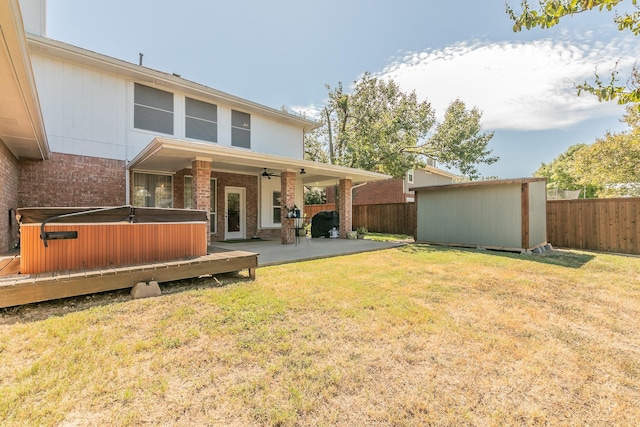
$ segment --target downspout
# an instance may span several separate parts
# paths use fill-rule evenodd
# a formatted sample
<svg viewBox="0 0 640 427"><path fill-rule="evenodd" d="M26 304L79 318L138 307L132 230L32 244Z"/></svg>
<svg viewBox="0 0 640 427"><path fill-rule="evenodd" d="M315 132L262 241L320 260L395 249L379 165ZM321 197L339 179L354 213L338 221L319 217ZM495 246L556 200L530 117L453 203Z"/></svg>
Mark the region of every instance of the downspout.
<svg viewBox="0 0 640 427"><path fill-rule="evenodd" d="M130 172L129 168L128 161L124 160L127 164L125 167L125 203L126 205L130 205Z"/></svg>

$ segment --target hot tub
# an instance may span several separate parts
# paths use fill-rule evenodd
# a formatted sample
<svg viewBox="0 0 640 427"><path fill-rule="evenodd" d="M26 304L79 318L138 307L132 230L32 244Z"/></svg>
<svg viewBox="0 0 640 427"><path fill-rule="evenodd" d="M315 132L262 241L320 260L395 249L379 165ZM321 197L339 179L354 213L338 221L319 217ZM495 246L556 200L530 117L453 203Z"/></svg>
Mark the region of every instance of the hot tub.
<svg viewBox="0 0 640 427"><path fill-rule="evenodd" d="M159 262L207 255L207 213L203 211L175 209L142 208L127 206L118 207L78 208L21 208L16 212L20 223L20 274L34 274L70 270L102 269Z"/></svg>

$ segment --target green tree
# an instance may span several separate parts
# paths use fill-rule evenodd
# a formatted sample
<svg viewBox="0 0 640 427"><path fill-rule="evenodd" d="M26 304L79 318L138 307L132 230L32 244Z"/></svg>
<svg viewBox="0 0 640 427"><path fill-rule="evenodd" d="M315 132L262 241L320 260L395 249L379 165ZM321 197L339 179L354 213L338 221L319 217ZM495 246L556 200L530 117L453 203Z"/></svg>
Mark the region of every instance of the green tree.
<svg viewBox="0 0 640 427"><path fill-rule="evenodd" d="M418 101L415 91L408 93L402 91L394 81L379 79L367 73L355 85L352 94L345 93L341 84L332 90L328 85L329 101L323 112L322 136L329 161L336 164L389 174L395 177L403 177L408 170L423 165L425 156L433 158L446 165L457 167L465 176L478 177L477 164L482 163L491 164L497 160L486 147L493 136L492 132L483 132L480 123L481 113L476 107L468 111L463 101L455 100L448 108L442 123L436 125L435 112L427 101Z"/></svg>
<svg viewBox="0 0 640 427"><path fill-rule="evenodd" d="M572 146L565 152L548 164L544 163L533 175L547 178L548 188L557 188L564 190L586 189L586 197L605 197L640 196L640 113L634 106L628 106L624 120L629 126L629 130L619 133L607 133L603 138L599 138L592 145L580 144Z"/></svg>
<svg viewBox="0 0 640 427"><path fill-rule="evenodd" d="M637 109L629 107L624 121L630 125L630 130L619 133L608 133L604 138L598 139L595 143L580 151L576 157L576 173L581 183L587 183L599 187L598 196L603 197L640 196L640 116Z"/></svg>
<svg viewBox="0 0 640 427"><path fill-rule="evenodd" d="M537 7L532 7L527 0L521 0L522 11L517 12L507 4L506 9L507 13L514 22L513 30L517 32L524 28L528 30L536 27L549 28L559 23L562 18L593 10L601 11L605 10L611 12L615 6L626 0L539 0ZM626 82L621 85L618 78L618 72L615 68L606 82L596 72L594 85L587 82L577 86L579 96L584 91L597 96L600 101L610 101L616 99L621 104L636 103L640 102L640 70L635 66ZM613 20L620 31L631 31L634 36L640 35L640 12L638 7L637 0L629 0L637 11L633 13L616 14Z"/></svg>
<svg viewBox="0 0 640 427"><path fill-rule="evenodd" d="M326 200L326 195L325 188L321 187L304 187L304 204L307 205L321 204L325 204Z"/></svg>
<svg viewBox="0 0 640 427"><path fill-rule="evenodd" d="M543 177L547 179L547 188L561 190L586 190L581 193L581 198L595 198L599 188L591 183L586 183L581 180L581 175L578 174L576 163L576 155L581 151L589 148L588 144L577 144L572 146L549 163L542 163L541 167L533 175L537 177Z"/></svg>

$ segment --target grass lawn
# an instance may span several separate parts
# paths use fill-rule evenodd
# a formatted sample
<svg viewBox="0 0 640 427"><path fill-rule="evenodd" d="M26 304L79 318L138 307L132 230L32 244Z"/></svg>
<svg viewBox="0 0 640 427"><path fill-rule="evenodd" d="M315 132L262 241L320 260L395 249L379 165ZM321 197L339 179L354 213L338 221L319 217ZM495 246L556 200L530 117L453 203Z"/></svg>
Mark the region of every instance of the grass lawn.
<svg viewBox="0 0 640 427"><path fill-rule="evenodd" d="M131 301L125 292L63 300L0 311L0 420L2 425L416 425L637 425L640 415L640 258L580 252L557 251L535 256L411 245L396 249L258 269L258 279L252 283L240 275L220 276L221 285L210 279L164 285L162 297Z"/></svg>

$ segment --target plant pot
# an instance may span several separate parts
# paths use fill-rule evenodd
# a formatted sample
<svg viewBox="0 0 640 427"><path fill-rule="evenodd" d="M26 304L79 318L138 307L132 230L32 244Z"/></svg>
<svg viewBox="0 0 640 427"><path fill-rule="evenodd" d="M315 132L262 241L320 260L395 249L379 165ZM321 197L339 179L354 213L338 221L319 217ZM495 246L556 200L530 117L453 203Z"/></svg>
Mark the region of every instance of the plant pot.
<svg viewBox="0 0 640 427"><path fill-rule="evenodd" d="M357 234L357 239L364 239L364 236L366 235L362 234Z"/></svg>
<svg viewBox="0 0 640 427"><path fill-rule="evenodd" d="M357 232L353 231L349 231L345 234L347 234L347 239L356 239L357 237Z"/></svg>

